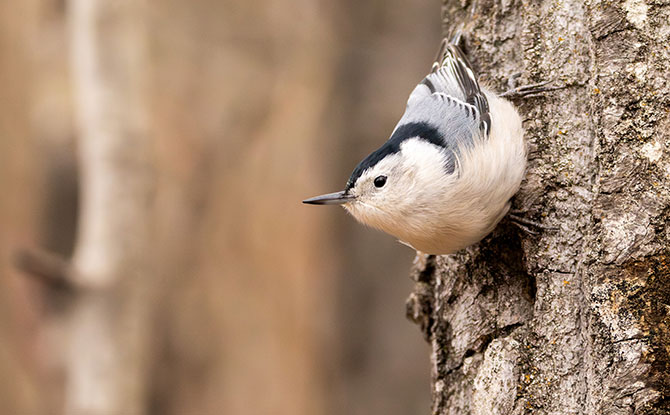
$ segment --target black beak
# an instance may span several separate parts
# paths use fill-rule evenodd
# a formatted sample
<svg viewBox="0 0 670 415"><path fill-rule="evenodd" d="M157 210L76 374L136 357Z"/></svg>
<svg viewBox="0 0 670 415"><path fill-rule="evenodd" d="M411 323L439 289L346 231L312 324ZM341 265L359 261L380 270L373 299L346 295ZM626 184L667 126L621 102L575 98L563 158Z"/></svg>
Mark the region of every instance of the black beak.
<svg viewBox="0 0 670 415"><path fill-rule="evenodd" d="M355 196L347 194L343 191L339 191L341 192L337 192L318 196L304 200L303 199L303 203L307 204L322 205L337 205L346 203L351 201L355 199Z"/></svg>

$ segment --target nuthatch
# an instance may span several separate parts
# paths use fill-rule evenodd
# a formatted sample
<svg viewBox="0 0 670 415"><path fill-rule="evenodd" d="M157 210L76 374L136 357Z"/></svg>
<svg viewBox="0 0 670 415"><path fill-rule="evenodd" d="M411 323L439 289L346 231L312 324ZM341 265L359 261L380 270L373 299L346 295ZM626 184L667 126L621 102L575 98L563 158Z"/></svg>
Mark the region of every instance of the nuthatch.
<svg viewBox="0 0 670 415"><path fill-rule="evenodd" d="M304 203L321 205L340 204L359 221L388 233L417 250L430 254L449 254L477 242L490 233L509 210L511 197L516 193L524 176L527 157L520 116L511 103L480 87L472 67L456 44L451 44L445 39L431 71L410 94L405 112L388 140L356 166L343 191L306 199Z"/></svg>

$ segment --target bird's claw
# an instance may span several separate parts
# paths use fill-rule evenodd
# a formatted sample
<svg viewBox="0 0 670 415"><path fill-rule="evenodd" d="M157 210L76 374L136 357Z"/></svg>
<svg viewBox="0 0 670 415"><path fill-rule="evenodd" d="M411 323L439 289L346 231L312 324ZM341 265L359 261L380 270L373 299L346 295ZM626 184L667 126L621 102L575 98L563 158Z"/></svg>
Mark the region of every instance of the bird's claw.
<svg viewBox="0 0 670 415"><path fill-rule="evenodd" d="M504 98L511 99L517 99L541 94L552 91L563 89L567 87L567 85L559 86L546 86L553 81L545 81L539 83L521 86L513 88L499 95Z"/></svg>
<svg viewBox="0 0 670 415"><path fill-rule="evenodd" d="M537 235L538 232L531 230L528 226L544 230L553 231L559 230L558 228L545 225L538 222L533 221L514 214L509 214L510 221L515 225L526 232L532 235Z"/></svg>

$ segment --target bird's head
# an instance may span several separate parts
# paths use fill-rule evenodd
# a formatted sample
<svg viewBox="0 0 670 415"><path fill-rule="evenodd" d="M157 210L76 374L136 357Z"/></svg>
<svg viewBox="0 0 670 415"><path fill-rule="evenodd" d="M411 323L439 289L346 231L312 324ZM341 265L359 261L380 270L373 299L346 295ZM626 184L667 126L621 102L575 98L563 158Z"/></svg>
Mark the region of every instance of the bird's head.
<svg viewBox="0 0 670 415"><path fill-rule="evenodd" d="M439 213L435 206L444 203L445 188L452 182L453 163L445 149L418 137L414 137L398 143L389 142L362 160L354 170L343 191L319 196L303 201L308 204L340 204L358 220L365 224L382 230L403 240L408 240L407 235L415 232L434 221L432 216Z"/></svg>

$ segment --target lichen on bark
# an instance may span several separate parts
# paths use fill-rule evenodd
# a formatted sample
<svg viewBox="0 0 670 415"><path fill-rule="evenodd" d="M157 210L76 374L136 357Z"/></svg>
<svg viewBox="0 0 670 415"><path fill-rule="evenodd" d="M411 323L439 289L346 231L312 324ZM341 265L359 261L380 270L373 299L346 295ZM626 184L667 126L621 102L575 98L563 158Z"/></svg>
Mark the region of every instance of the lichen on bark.
<svg viewBox="0 0 670 415"><path fill-rule="evenodd" d="M519 102L529 149L529 163L525 180L513 204L527 216L557 230L541 230L539 235L530 235L505 221L483 242L451 256L417 258L413 274L417 284L408 301L408 316L420 325L432 348L433 414L669 414L670 348L670 93L670 4L662 1L629 0L623 1L480 1L476 4L446 0L443 7L445 33L464 23L465 49L485 85L502 92L517 75L520 84L549 80L566 88Z"/></svg>

